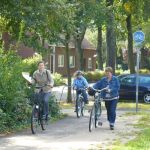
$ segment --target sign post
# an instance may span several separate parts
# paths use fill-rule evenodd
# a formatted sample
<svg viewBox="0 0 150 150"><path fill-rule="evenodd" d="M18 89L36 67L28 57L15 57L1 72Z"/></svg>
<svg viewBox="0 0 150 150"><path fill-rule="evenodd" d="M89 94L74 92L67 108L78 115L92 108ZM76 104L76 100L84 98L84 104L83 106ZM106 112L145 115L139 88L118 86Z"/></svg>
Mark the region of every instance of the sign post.
<svg viewBox="0 0 150 150"><path fill-rule="evenodd" d="M136 31L133 35L133 39L135 43L135 45L137 48L137 55L136 70L136 112L138 112L138 92L139 88L138 90L139 84L139 67L140 59L140 55L141 51L140 53L140 48L142 44L142 42L143 42L145 38L145 34L141 31Z"/></svg>

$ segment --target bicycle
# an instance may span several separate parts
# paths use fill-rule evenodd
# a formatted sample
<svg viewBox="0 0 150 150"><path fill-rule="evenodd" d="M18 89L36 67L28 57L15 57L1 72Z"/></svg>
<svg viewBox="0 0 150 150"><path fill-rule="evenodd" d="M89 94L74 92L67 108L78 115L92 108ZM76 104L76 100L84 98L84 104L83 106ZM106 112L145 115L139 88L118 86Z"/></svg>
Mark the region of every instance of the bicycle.
<svg viewBox="0 0 150 150"><path fill-rule="evenodd" d="M82 90L86 90L87 89L83 89L81 88L77 90L78 96L76 100L76 112L77 118L81 118L79 117L84 116L84 108L85 104L83 95L82 94Z"/></svg>
<svg viewBox="0 0 150 150"><path fill-rule="evenodd" d="M45 86L40 86L42 87L35 87L36 89L40 89L40 92L35 94L34 99L34 104L32 109L31 120L31 128L32 134L36 134L37 131L39 126L41 126L42 130L45 130L47 125L48 125L48 121L46 117L46 116L43 115L43 106L44 108L43 104L44 106L43 99L43 92L42 88Z"/></svg>
<svg viewBox="0 0 150 150"><path fill-rule="evenodd" d="M103 98L101 98L101 92L107 89L108 88L104 88L100 90L98 90L93 88L94 92L95 92L94 97L94 103L91 110L90 114L89 125L89 132L91 132L93 128L94 125L96 129L98 126L102 126L102 122L99 120L101 120L101 116L102 110L101 103L103 100Z"/></svg>

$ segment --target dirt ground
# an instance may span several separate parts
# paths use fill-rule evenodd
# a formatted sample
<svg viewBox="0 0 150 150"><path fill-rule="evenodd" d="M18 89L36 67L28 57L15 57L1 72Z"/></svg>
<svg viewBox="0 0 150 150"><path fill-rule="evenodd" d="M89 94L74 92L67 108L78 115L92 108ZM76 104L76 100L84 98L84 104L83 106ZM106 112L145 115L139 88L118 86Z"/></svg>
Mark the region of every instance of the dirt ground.
<svg viewBox="0 0 150 150"><path fill-rule="evenodd" d="M0 150L55 150L100 150L111 149L111 145L117 140L119 140L123 142L126 142L134 138L134 134L137 129L133 127L133 124L137 122L139 118L138 116L131 116L123 115L128 111L118 110L117 111L117 117L115 126L115 130L111 130L109 129L109 125L106 119L106 112L107 111L103 110L102 115L102 119L103 123L102 127L99 127L95 129L91 132L90 133L88 129L89 121L89 112L87 111L85 112L85 116L80 118L77 118L75 113L74 113L73 109L64 109L63 112L68 114L68 117L53 123L49 123L47 130L43 131L39 130L38 134L34 135L32 135L30 129L26 129L26 130L21 132L12 134L7 136L1 136L0 139Z"/></svg>

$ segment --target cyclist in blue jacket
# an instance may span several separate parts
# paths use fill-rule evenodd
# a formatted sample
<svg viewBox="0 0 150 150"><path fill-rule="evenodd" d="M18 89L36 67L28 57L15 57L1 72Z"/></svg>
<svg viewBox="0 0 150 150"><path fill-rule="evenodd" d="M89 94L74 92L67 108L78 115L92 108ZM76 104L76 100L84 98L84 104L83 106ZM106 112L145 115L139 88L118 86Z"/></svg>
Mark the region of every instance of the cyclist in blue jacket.
<svg viewBox="0 0 150 150"><path fill-rule="evenodd" d="M88 104L88 95L85 89L88 88L88 83L86 79L82 76L82 72L80 71L76 71L75 74L75 78L73 82L73 89L77 90L76 91L76 99L78 96L80 91L82 93L84 100L85 104Z"/></svg>
<svg viewBox="0 0 150 150"><path fill-rule="evenodd" d="M101 95L103 99L104 97L105 102L105 106L107 111L107 118L109 122L110 126L110 129L113 130L114 130L114 125L116 117L116 111L117 103L119 98L119 94L120 84L118 78L114 76L113 75L112 73L113 71L111 67L106 67L105 71L106 77L104 77L96 83L94 84L93 88L98 89L99 89L99 90L107 87L107 90L103 91L102 91Z"/></svg>

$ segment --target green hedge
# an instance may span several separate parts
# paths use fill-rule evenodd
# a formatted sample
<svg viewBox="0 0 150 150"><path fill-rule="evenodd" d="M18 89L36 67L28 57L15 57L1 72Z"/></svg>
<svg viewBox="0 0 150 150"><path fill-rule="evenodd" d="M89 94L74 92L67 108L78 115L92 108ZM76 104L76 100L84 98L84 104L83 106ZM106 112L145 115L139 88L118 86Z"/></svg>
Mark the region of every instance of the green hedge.
<svg viewBox="0 0 150 150"><path fill-rule="evenodd" d="M105 72L103 71L99 71L98 70L94 71L84 72L84 76L87 80L89 82L94 82L99 80L103 77L105 76ZM125 71L121 70L115 70L115 75L117 76L123 74L125 74L129 73L129 70ZM150 73L150 70L146 69L141 69L140 68L139 73L143 74L147 74Z"/></svg>

